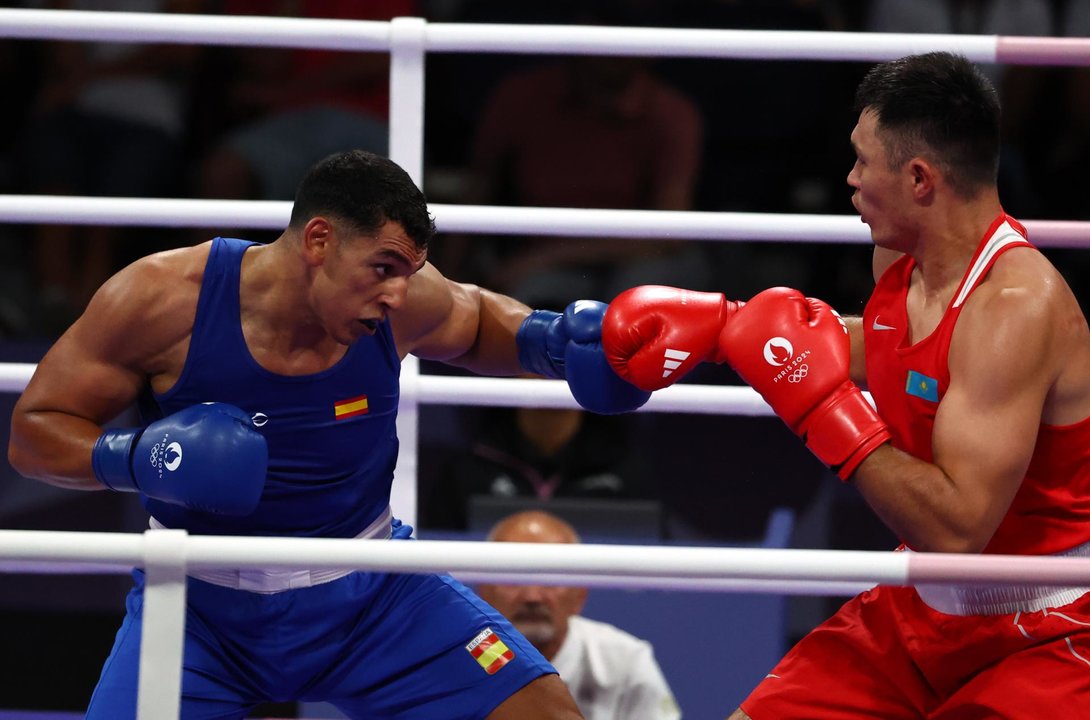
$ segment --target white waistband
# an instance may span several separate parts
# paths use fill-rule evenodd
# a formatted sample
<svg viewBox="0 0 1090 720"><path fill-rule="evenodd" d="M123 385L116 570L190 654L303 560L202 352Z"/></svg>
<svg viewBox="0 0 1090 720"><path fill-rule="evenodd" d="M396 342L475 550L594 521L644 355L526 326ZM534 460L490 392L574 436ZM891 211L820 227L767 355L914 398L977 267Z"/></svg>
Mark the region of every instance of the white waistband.
<svg viewBox="0 0 1090 720"><path fill-rule="evenodd" d="M922 584L916 586L917 592L925 604L942 613L954 615L998 615L1019 612L1033 612L1067 605L1090 592L1090 587L1036 586L958 586ZM1087 543L1049 557L1090 557L1090 543Z"/></svg>
<svg viewBox="0 0 1090 720"><path fill-rule="evenodd" d="M308 587L337 580L352 573L354 569L326 569L314 570L268 569L251 568L234 570L226 569L188 572L189 577L220 586L235 589L264 594L271 594L288 590ZM391 535L392 510L388 507L370 525L357 535L355 539L389 539ZM165 527L152 516L149 524L152 529L165 529Z"/></svg>

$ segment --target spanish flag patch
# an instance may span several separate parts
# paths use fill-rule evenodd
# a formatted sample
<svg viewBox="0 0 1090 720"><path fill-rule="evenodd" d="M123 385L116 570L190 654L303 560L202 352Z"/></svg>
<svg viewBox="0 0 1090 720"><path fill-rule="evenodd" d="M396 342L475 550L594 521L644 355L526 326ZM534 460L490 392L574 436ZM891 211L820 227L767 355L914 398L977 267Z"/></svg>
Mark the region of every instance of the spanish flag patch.
<svg viewBox="0 0 1090 720"><path fill-rule="evenodd" d="M366 394L361 396L348 399L335 403L334 408L335 420L342 420L368 413L368 402Z"/></svg>
<svg viewBox="0 0 1090 720"><path fill-rule="evenodd" d="M491 628L486 628L465 646L480 666L490 675L494 674L514 658L514 654Z"/></svg>

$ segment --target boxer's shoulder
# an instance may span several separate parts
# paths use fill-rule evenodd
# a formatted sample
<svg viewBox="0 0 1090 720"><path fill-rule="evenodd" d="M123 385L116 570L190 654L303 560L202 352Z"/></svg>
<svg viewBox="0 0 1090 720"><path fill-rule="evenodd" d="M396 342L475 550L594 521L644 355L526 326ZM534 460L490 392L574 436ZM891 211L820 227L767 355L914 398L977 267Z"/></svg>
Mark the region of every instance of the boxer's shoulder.
<svg viewBox="0 0 1090 720"><path fill-rule="evenodd" d="M152 273L165 273L176 279L199 285L202 279L212 246L212 240L196 245L166 250L148 255L136 261L134 265L139 266L143 272Z"/></svg>
<svg viewBox="0 0 1090 720"><path fill-rule="evenodd" d="M110 320L126 326L133 324L145 326L164 320L180 321L188 318L192 320L201 288L201 283L208 254L207 247L199 245L146 256L124 268L102 285L87 312L111 316Z"/></svg>
<svg viewBox="0 0 1090 720"><path fill-rule="evenodd" d="M138 259L115 274L96 293L84 314L72 328L87 343L103 347L102 354L125 366L152 375L160 372L164 364L172 365L163 358L177 354L175 350L186 346L192 331L200 290L203 267L208 255L208 243L199 246L157 253Z"/></svg>

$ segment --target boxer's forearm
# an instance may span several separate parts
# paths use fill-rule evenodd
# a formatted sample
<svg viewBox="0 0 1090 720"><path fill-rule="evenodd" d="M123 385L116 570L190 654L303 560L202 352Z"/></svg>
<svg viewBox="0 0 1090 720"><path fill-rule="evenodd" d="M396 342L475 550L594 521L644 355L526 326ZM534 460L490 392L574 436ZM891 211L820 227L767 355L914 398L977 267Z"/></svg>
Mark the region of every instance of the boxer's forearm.
<svg viewBox="0 0 1090 720"><path fill-rule="evenodd" d="M979 488L959 485L938 466L916 458L887 444L866 457L850 479L880 519L911 549L926 552L981 552L995 531L996 525L988 511L988 501Z"/></svg>
<svg viewBox="0 0 1090 720"><path fill-rule="evenodd" d="M92 449L102 430L99 426L87 420L58 412L40 411L14 413L8 451L9 464L21 475L63 488L83 490L101 490L106 488L94 477L91 462Z"/></svg>

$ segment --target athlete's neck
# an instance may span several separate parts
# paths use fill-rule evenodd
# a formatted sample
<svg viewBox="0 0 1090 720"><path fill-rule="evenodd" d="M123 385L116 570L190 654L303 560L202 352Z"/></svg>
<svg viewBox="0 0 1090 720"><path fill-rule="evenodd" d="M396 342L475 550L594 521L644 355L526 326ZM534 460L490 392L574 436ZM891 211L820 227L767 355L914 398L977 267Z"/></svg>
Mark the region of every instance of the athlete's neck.
<svg viewBox="0 0 1090 720"><path fill-rule="evenodd" d="M299 372L312 372L336 361L346 349L334 340L316 318L309 304L307 266L294 250L297 246L285 233L272 244L249 248L243 257L240 278L240 301L243 332L252 354L264 365L285 363L292 366L300 363Z"/></svg>
<svg viewBox="0 0 1090 720"><path fill-rule="evenodd" d="M1002 211L995 189L982 193L972 200L958 199L954 202L936 203L925 216L917 246L911 253L916 262L921 297L928 303L935 302L944 306L956 291L985 234Z"/></svg>

